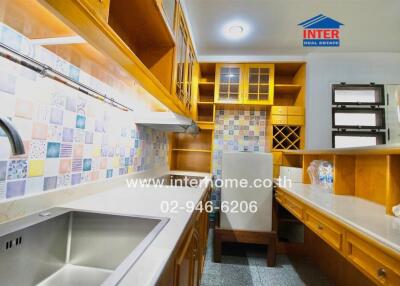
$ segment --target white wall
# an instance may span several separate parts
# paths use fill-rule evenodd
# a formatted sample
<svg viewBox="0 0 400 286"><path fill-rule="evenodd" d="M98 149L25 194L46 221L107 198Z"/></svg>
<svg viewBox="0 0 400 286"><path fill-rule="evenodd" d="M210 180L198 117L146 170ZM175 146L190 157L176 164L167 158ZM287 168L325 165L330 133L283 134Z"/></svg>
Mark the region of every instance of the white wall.
<svg viewBox="0 0 400 286"><path fill-rule="evenodd" d="M307 89L306 112L307 127L306 134L306 149L312 149L331 148L332 141L331 133L332 129L331 100L331 84L343 82L350 83L367 83L374 82L378 84L400 84L400 53L312 53L307 56Z"/></svg>

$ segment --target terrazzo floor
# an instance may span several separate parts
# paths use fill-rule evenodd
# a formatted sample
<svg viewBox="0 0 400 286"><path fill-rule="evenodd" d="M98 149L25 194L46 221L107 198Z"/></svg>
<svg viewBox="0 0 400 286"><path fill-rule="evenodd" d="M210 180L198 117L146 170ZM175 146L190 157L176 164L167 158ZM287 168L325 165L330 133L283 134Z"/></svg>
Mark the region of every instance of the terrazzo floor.
<svg viewBox="0 0 400 286"><path fill-rule="evenodd" d="M282 255L277 256L277 263L276 267L266 267L266 248L262 246L238 244L223 244L221 263L212 263L212 241L213 237L211 229L208 244L207 256L200 286L249 286L253 285L258 286L298 286L302 285L329 286L333 285L323 273L322 273L307 259L299 257L289 257Z"/></svg>

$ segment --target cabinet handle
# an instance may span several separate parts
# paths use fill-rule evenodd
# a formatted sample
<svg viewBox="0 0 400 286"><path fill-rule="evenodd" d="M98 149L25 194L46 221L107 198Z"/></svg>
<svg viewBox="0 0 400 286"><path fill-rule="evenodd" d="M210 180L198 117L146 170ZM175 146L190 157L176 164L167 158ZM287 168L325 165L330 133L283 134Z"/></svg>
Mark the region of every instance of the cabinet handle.
<svg viewBox="0 0 400 286"><path fill-rule="evenodd" d="M377 271L377 276L380 278L386 278L386 272L385 268L379 268Z"/></svg>

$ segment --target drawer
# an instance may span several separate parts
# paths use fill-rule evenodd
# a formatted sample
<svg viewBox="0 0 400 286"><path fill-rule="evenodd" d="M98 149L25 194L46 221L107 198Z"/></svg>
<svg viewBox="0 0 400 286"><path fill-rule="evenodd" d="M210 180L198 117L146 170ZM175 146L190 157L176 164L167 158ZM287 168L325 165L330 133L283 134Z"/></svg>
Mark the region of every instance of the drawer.
<svg viewBox="0 0 400 286"><path fill-rule="evenodd" d="M309 228L323 239L334 248L339 251L343 250L342 249L342 245L344 230L341 229L337 224L330 220L313 211L307 210L305 214L305 223Z"/></svg>
<svg viewBox="0 0 400 286"><path fill-rule="evenodd" d="M304 207L303 209L303 204L292 198L293 197L286 196L284 207L296 217L300 220L304 219L303 218L303 213Z"/></svg>
<svg viewBox="0 0 400 286"><path fill-rule="evenodd" d="M285 115L272 115L271 118L271 124L274 125L283 125L287 124L287 116Z"/></svg>
<svg viewBox="0 0 400 286"><path fill-rule="evenodd" d="M282 163L282 152L272 152L273 158L273 164L276 165L281 165Z"/></svg>
<svg viewBox="0 0 400 286"><path fill-rule="evenodd" d="M300 125L300 126L304 125L304 116L290 115L288 115L287 118L287 124L290 125Z"/></svg>
<svg viewBox="0 0 400 286"><path fill-rule="evenodd" d="M293 115L304 116L304 107L294 106L288 106L287 109L287 114L289 115Z"/></svg>
<svg viewBox="0 0 400 286"><path fill-rule="evenodd" d="M286 106L272 106L271 109L271 114L274 115L287 115L288 109L288 107Z"/></svg>
<svg viewBox="0 0 400 286"><path fill-rule="evenodd" d="M380 285L400 285L400 261L393 258L374 246L371 245L366 241L351 233L348 233L346 237L346 257L351 262L365 274L369 277L376 283Z"/></svg>

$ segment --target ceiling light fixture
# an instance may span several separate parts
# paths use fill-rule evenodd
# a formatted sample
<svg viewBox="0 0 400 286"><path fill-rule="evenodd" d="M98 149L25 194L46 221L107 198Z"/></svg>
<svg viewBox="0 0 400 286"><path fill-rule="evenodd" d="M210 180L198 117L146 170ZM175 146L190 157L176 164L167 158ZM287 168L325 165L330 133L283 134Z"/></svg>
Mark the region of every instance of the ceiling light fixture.
<svg viewBox="0 0 400 286"><path fill-rule="evenodd" d="M232 21L230 22L225 24L222 31L225 38L229 39L230 40L238 40L242 39L249 34L250 30L249 26L246 22L242 21Z"/></svg>

